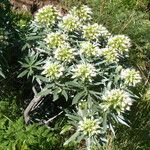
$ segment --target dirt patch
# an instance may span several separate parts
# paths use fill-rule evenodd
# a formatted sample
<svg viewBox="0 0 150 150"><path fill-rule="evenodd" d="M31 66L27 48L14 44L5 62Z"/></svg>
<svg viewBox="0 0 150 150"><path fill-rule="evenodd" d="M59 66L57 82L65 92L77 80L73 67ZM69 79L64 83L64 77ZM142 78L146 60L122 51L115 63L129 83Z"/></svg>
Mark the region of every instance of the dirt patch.
<svg viewBox="0 0 150 150"><path fill-rule="evenodd" d="M60 1L58 0L10 0L11 3L14 9L25 10L25 11L29 11L33 14L40 8L46 5L51 4L55 5L55 6L59 4Z"/></svg>

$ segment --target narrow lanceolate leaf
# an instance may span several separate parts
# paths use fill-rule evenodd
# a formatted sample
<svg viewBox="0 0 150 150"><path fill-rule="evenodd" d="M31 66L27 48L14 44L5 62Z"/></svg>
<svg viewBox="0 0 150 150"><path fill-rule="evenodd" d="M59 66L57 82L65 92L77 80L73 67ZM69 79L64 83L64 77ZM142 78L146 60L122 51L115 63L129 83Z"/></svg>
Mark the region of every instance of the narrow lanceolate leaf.
<svg viewBox="0 0 150 150"><path fill-rule="evenodd" d="M62 94L65 98L67 102L68 99L68 95L66 91L64 90L63 89Z"/></svg>
<svg viewBox="0 0 150 150"><path fill-rule="evenodd" d="M84 91L77 93L73 99L72 104L72 105L78 103L79 100L81 100L85 93L85 91Z"/></svg>
<svg viewBox="0 0 150 150"><path fill-rule="evenodd" d="M109 125L111 132L112 130L113 136L115 136L115 132L113 127L111 123Z"/></svg>
<svg viewBox="0 0 150 150"><path fill-rule="evenodd" d="M53 92L53 101L59 100L58 99L59 97L59 93L61 92L61 89L60 88L56 88Z"/></svg>
<svg viewBox="0 0 150 150"><path fill-rule="evenodd" d="M72 82L66 82L66 85L75 87L80 88L81 88L81 85L74 81L70 81Z"/></svg>
<svg viewBox="0 0 150 150"><path fill-rule="evenodd" d="M107 127L107 113L106 111L103 115L103 128L106 133Z"/></svg>
<svg viewBox="0 0 150 150"><path fill-rule="evenodd" d="M79 134L79 132L75 132L64 144L64 146L71 142L72 141L76 139Z"/></svg>
<svg viewBox="0 0 150 150"><path fill-rule="evenodd" d="M123 119L117 116L117 120L122 124L127 126L130 127Z"/></svg>
<svg viewBox="0 0 150 150"><path fill-rule="evenodd" d="M58 100L59 96L58 93L54 93L53 96L53 101L54 101Z"/></svg>
<svg viewBox="0 0 150 150"><path fill-rule="evenodd" d="M65 125L60 133L61 134L63 134L70 130L71 130L72 126L70 125Z"/></svg>
<svg viewBox="0 0 150 150"><path fill-rule="evenodd" d="M36 75L36 78L40 79L40 80L45 82L49 82L49 79L40 75Z"/></svg>
<svg viewBox="0 0 150 150"><path fill-rule="evenodd" d="M47 89L45 90L44 90L39 93L38 92L38 96L44 96L48 95L52 93L51 89Z"/></svg>
<svg viewBox="0 0 150 150"><path fill-rule="evenodd" d="M5 77L5 76L0 69L0 77L1 75L4 79Z"/></svg>
<svg viewBox="0 0 150 150"><path fill-rule="evenodd" d="M25 76L28 72L28 70L24 70L23 72L18 75L18 78Z"/></svg>

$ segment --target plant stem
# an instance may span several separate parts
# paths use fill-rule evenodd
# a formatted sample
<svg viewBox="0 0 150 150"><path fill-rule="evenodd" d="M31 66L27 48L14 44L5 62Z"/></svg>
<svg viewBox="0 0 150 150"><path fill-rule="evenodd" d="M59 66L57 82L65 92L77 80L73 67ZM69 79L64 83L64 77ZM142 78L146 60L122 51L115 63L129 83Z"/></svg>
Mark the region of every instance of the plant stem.
<svg viewBox="0 0 150 150"><path fill-rule="evenodd" d="M91 144L90 141L90 137L88 137L86 141L86 144L87 150L91 150L90 145Z"/></svg>

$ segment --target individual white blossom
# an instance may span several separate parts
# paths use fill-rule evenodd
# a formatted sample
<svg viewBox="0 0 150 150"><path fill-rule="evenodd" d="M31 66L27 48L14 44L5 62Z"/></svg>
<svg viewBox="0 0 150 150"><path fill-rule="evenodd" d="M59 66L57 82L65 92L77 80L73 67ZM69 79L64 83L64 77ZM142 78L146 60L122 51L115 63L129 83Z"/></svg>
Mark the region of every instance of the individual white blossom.
<svg viewBox="0 0 150 150"><path fill-rule="evenodd" d="M98 54L99 49L96 45L91 43L92 42L86 41L84 42L83 42L79 45L81 45L80 50L80 52L86 56L90 57L93 56L97 56Z"/></svg>
<svg viewBox="0 0 150 150"><path fill-rule="evenodd" d="M65 34L58 31L57 32L53 32L46 35L48 36L44 39L46 43L48 46L48 47L52 48L56 48L62 45L65 41L66 40L68 39L67 35L65 35Z"/></svg>
<svg viewBox="0 0 150 150"><path fill-rule="evenodd" d="M94 40L98 38L100 36L104 37L105 38L110 36L110 34L106 28L101 25L99 25L96 23L92 24L93 25L89 24L85 26L83 26L83 37L87 39L88 40Z"/></svg>
<svg viewBox="0 0 150 150"><path fill-rule="evenodd" d="M119 61L118 56L118 54L116 50L111 48L105 47L107 48L104 48L100 49L99 54L100 55L104 56L104 57L107 63L108 62L110 63L117 62Z"/></svg>
<svg viewBox="0 0 150 150"><path fill-rule="evenodd" d="M95 77L97 73L96 72L96 68L91 64L86 63L86 65L84 62L83 64L79 64L73 69L72 70L74 74L73 73L73 78L79 78L83 81L88 80L91 82L92 81L92 77Z"/></svg>
<svg viewBox="0 0 150 150"><path fill-rule="evenodd" d="M56 62L53 63L49 61L48 60L44 66L43 65L44 72L43 70L42 74L49 78L53 80L60 78L63 74L64 68L63 66Z"/></svg>
<svg viewBox="0 0 150 150"><path fill-rule="evenodd" d="M55 52L54 51L54 56L57 60L69 62L74 59L74 57L76 54L74 49L69 46L69 44L65 43L65 44L57 48Z"/></svg>
<svg viewBox="0 0 150 150"><path fill-rule="evenodd" d="M92 118L94 117L88 118L84 117L83 120L79 121L78 126L78 131L83 132L84 135L87 136L91 136L96 135L100 133L100 121L97 119Z"/></svg>
<svg viewBox="0 0 150 150"><path fill-rule="evenodd" d="M99 25L99 32L100 36L101 36L105 38L107 38L111 36L111 33L106 29L107 28L102 25Z"/></svg>
<svg viewBox="0 0 150 150"><path fill-rule="evenodd" d="M59 23L59 27L65 31L69 32L70 31L78 30L80 26L80 22L78 17L68 14L69 15L64 16L62 20L63 21Z"/></svg>
<svg viewBox="0 0 150 150"><path fill-rule="evenodd" d="M115 109L118 113L123 112L126 110L129 110L131 105L132 105L132 100L129 95L128 93L123 90L119 89L114 89L106 91L104 95L102 97L103 102L104 103L100 104L104 110L106 110L110 108L111 110L112 108Z"/></svg>
<svg viewBox="0 0 150 150"><path fill-rule="evenodd" d="M139 73L139 72L134 69L128 69L130 68L126 69L122 69L121 74L121 78L125 80L125 84L128 84L130 86L134 86L138 83L141 82L141 77Z"/></svg>
<svg viewBox="0 0 150 150"><path fill-rule="evenodd" d="M47 6L42 7L44 8L39 9L37 13L35 15L35 23L36 21L39 25L50 26L54 25L56 21L57 20L59 15L58 14L56 10L56 8L51 5L47 5Z"/></svg>
<svg viewBox="0 0 150 150"><path fill-rule="evenodd" d="M108 46L116 50L120 53L122 54L124 52L128 52L131 45L130 40L127 36L123 35L116 35L114 36L109 38L108 41Z"/></svg>
<svg viewBox="0 0 150 150"><path fill-rule="evenodd" d="M91 19L91 15L92 13L91 8L87 7L89 6L83 5L79 7L74 7L71 9L72 10L68 12L74 16L77 16L80 20L84 21L89 20Z"/></svg>

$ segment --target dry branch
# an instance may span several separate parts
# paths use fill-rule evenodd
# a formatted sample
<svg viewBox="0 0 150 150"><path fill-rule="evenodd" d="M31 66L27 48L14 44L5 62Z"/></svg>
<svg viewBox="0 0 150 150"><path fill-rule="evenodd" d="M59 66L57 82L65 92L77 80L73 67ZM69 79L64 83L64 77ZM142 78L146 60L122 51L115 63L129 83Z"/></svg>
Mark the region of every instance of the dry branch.
<svg viewBox="0 0 150 150"><path fill-rule="evenodd" d="M24 119L26 124L28 124L30 119L30 115L29 117L30 112L34 110L34 109L38 107L38 103L42 101L43 99L43 97L41 96L37 96L37 93L35 88L33 87L32 89L34 93L34 97L31 101L27 107L24 112Z"/></svg>

